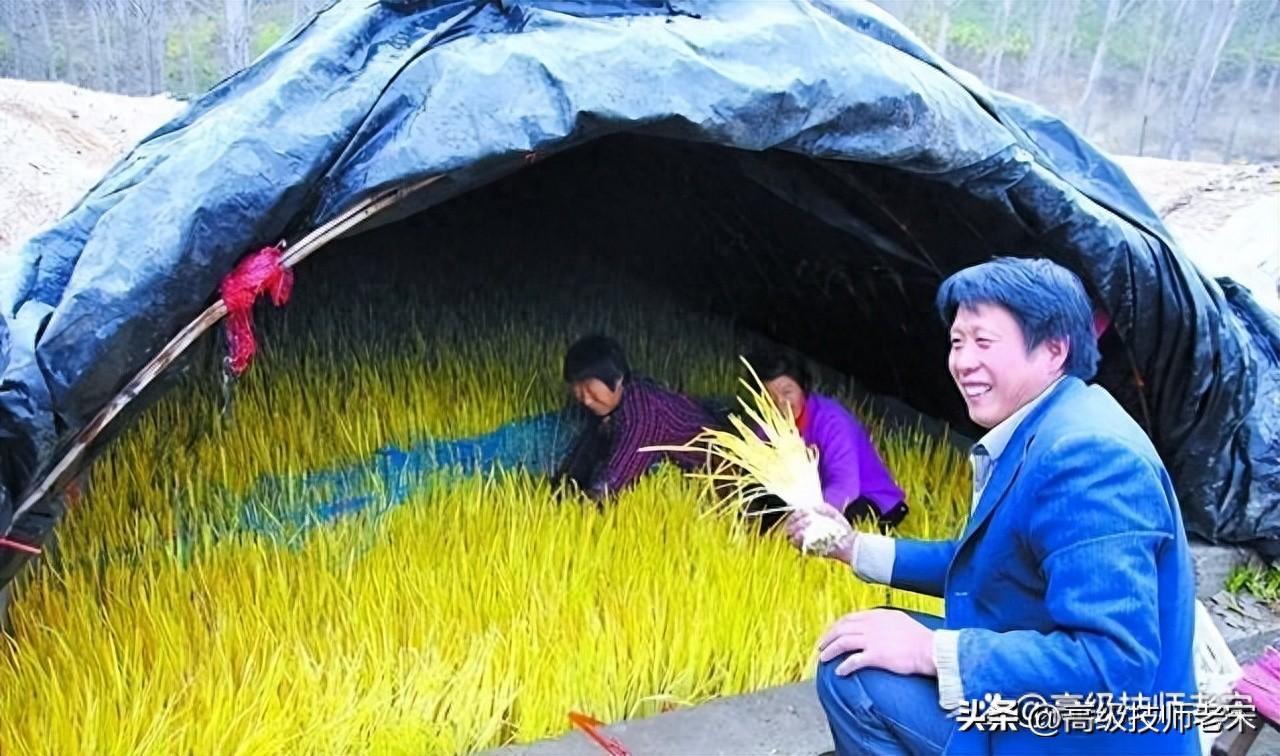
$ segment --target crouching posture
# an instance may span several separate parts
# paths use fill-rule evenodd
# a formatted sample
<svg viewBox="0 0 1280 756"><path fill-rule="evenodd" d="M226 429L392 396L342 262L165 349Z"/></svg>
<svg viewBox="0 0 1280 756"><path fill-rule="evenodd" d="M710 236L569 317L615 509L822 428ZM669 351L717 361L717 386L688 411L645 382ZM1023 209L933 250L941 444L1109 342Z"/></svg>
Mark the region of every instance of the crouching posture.
<svg viewBox="0 0 1280 756"><path fill-rule="evenodd" d="M621 346L612 339L599 334L581 338L569 348L564 361L564 378L576 401L590 413L590 417L554 476L558 482L572 481L589 497L598 501L623 490L664 457L686 470L705 464L705 455L694 452L643 452L639 450L651 446L683 446L717 422L711 412L690 398L664 388L649 380L633 375Z"/></svg>
<svg viewBox="0 0 1280 756"><path fill-rule="evenodd" d="M840 402L811 390L811 378L802 361L786 352L778 350L759 350L746 357L748 362L781 412L789 413L806 444L817 451L820 481L825 502L841 512L851 521L872 516L883 527L897 526L906 517L908 510L903 492L878 454L866 429ZM773 526L768 515L763 515L765 528Z"/></svg>
<svg viewBox="0 0 1280 756"><path fill-rule="evenodd" d="M956 540L926 541L852 533L831 556L848 563L860 578L944 598L946 619L882 609L853 613L838 620L820 641L818 689L839 753L966 752L1027 753L1199 753L1195 730L1136 733L1137 728L1104 726L1040 738L1019 721L1012 729L960 723L996 694L1005 701L1072 694L1084 700L1121 702L1124 695L1180 694L1189 701L1196 691L1193 666L1194 582L1182 521L1169 476L1147 437L1102 387L1085 385L1099 360L1089 303L1079 279L1050 261L1003 258L961 271L943 283L936 303L951 331L949 369L974 421L989 430L972 451L974 482L971 517L965 530ZM797 515L786 526L796 541L808 518ZM833 509L817 514L845 523Z"/></svg>

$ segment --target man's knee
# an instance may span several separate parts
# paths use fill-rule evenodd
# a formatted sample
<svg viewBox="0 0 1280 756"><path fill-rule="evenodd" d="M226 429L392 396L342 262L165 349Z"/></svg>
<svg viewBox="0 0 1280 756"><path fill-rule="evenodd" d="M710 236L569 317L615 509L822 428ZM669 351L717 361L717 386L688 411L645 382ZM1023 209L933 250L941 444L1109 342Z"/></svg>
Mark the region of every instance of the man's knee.
<svg viewBox="0 0 1280 756"><path fill-rule="evenodd" d="M892 682L897 676L879 669L865 668L843 676L836 673L837 666L847 659L847 655L820 664L817 676L818 697L825 712L840 753L878 753L901 750L897 735L891 722L881 715L881 708L887 704L892 706L892 701L882 699L887 695L892 696Z"/></svg>
<svg viewBox="0 0 1280 756"><path fill-rule="evenodd" d="M866 713L870 711L872 703L871 697L862 681L862 677L865 673L879 671L865 669L844 676L837 674L837 667L848 658L846 654L829 661L820 663L817 675L817 686L819 699L828 711L834 709Z"/></svg>
<svg viewBox="0 0 1280 756"><path fill-rule="evenodd" d="M848 656L843 655L829 661L820 663L816 679L819 698L825 706L838 703L842 708L870 713L878 699L882 701L885 696L894 696L901 683L901 676L878 668L864 668L843 676L836 673L837 668Z"/></svg>

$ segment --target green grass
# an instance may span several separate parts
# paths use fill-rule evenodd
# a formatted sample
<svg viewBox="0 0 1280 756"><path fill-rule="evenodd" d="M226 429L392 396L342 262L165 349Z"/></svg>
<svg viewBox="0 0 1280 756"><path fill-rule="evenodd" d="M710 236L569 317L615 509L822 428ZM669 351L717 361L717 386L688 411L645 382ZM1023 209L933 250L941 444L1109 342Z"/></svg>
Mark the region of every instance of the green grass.
<svg viewBox="0 0 1280 756"><path fill-rule="evenodd" d="M1255 565L1239 565L1233 569L1226 579L1225 588L1232 593L1247 593L1267 603L1280 603L1280 568L1274 567L1263 567Z"/></svg>

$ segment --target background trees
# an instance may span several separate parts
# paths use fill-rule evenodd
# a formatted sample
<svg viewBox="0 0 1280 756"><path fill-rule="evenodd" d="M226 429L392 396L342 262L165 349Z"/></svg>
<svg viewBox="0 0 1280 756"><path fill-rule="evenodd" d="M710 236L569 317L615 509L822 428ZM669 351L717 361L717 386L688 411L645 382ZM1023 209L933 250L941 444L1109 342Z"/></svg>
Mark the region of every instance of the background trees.
<svg viewBox="0 0 1280 756"><path fill-rule="evenodd" d="M1205 160L1280 161L1280 0L879 0L880 5L901 19L938 52L995 86L1043 104L1111 151ZM31 79L57 79L92 88L139 95L163 92L192 97L253 60L290 29L333 0L0 0L0 76Z"/></svg>
<svg viewBox="0 0 1280 756"><path fill-rule="evenodd" d="M1113 152L1212 161L1280 161L1280 100L1276 82L1280 75L1280 0L879 0L881 4L954 63L983 77L985 82L1040 103Z"/></svg>

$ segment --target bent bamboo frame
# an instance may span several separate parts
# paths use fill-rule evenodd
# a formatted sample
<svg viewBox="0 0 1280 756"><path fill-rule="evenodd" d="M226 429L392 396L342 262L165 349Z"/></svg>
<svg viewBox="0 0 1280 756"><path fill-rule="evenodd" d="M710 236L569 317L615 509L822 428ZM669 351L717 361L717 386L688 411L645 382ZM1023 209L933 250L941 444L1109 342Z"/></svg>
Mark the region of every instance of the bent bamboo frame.
<svg viewBox="0 0 1280 756"><path fill-rule="evenodd" d="M27 490L3 535L8 536L24 514L54 491L63 489L77 472L91 444L128 404L132 401L200 337L227 314L226 304L220 297L174 336L133 378L112 400L107 403L75 437L67 451L36 485ZM443 175L436 175L408 185L386 191L362 201L304 236L297 244L287 247L282 258L283 267L292 268L323 246L379 212L395 205L409 195L436 182Z"/></svg>

